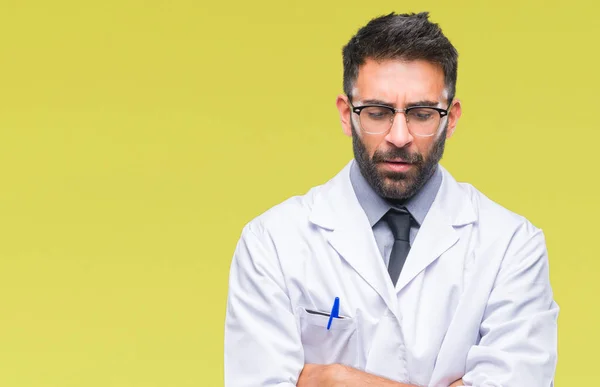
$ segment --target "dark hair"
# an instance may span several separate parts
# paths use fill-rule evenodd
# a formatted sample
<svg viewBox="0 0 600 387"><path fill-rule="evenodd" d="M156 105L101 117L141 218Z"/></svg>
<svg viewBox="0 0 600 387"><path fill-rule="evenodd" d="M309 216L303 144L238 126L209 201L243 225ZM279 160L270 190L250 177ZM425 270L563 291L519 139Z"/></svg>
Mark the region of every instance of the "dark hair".
<svg viewBox="0 0 600 387"><path fill-rule="evenodd" d="M393 13L373 19L353 36L343 49L343 63L344 71L343 82L344 92L351 98L352 87L358 76L359 68L369 58L376 60L398 59L410 61L415 60L423 60L440 65L443 71L445 83L450 101L454 98L456 86L458 52L442 32L441 28L428 20L429 15L428 11L416 14L397 14Z"/></svg>

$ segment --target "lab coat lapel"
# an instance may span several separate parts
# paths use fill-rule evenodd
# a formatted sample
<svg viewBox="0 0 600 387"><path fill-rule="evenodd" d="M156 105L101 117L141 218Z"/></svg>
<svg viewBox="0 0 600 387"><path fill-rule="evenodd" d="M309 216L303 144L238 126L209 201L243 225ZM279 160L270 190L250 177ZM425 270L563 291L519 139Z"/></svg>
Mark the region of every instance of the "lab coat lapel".
<svg viewBox="0 0 600 387"><path fill-rule="evenodd" d="M350 181L349 172L352 160L342 171L323 187L316 196L310 218L311 222L324 229L325 234L329 243L338 253L382 298L388 308L395 314L397 301L394 290L382 257L377 247L371 227L365 213L356 197Z"/></svg>
<svg viewBox="0 0 600 387"><path fill-rule="evenodd" d="M443 180L437 195L420 228L399 278L396 288L396 292L400 291L420 273L435 261L458 241L459 234L454 228L475 221L476 217L464 191L460 186L444 168L439 166L442 170Z"/></svg>

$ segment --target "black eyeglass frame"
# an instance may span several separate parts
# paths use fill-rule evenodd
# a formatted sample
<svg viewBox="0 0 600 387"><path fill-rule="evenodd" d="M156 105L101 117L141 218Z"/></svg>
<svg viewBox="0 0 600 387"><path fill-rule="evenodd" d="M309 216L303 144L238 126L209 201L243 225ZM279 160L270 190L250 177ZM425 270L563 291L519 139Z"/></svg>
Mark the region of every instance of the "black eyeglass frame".
<svg viewBox="0 0 600 387"><path fill-rule="evenodd" d="M410 106L405 109L397 109L389 105L377 104L370 104L359 106L354 106L350 100L352 99L348 96L348 100L347 102L350 106L350 110L357 115L360 121L360 112L364 109L371 107L379 107L387 109L391 111L393 115L390 121L390 127L385 131L380 133L365 131L361 126L361 130L369 134L381 134L389 132L393 125L396 118L396 114L400 113L404 113L407 123L408 121L408 114L411 110L418 109L432 109L438 112L440 116L440 124L444 117L446 117L450 114L450 110L452 107L453 98L448 99L448 109L444 109L432 106L425 106L421 105L415 106ZM421 137L430 137L435 135L435 133L429 134L420 134L412 133L415 135Z"/></svg>
<svg viewBox="0 0 600 387"><path fill-rule="evenodd" d="M408 114L411 110L427 108L432 109L438 112L440 116L440 119L448 115L449 114L450 106L448 109L444 109L436 107L428 106L411 106L407 108L403 109L397 109L393 107L388 105L374 104L363 105L356 107L350 102L348 102L353 112L360 116L361 111L365 108L371 107L375 107L386 108L394 113L394 118L397 113L401 113Z"/></svg>

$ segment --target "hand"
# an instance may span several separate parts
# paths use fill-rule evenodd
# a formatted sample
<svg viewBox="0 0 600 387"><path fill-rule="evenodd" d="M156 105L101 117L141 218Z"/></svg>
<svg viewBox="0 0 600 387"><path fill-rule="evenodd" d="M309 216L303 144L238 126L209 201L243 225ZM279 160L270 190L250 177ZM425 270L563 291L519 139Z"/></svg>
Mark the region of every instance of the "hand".
<svg viewBox="0 0 600 387"><path fill-rule="evenodd" d="M463 379L460 379L452 383L449 387L455 387L464 385L463 381L461 380Z"/></svg>
<svg viewBox="0 0 600 387"><path fill-rule="evenodd" d="M300 375L297 385L297 387L334 387L336 383L333 377L333 368L337 365L327 365L309 364L305 364L305 365Z"/></svg>

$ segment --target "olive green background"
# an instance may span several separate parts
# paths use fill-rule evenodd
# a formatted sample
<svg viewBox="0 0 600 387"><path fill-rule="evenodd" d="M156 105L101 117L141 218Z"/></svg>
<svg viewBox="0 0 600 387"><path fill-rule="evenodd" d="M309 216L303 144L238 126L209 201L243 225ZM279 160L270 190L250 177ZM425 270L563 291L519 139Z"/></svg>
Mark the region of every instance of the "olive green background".
<svg viewBox="0 0 600 387"><path fill-rule="evenodd" d="M238 2L109 0L101 1L0 1L0 343L0 386L33 386L218 386L223 384L223 328L230 260L243 224L266 209L329 179L351 158L351 141L342 135L334 103L342 85L341 46L369 19L384 13L429 10L433 21L439 22L460 53L457 96L462 100L464 113L442 163L458 180L467 181L504 206L527 217L547 234L554 294L560 306L557 386L586 385L596 379L596 351L600 345L598 299L599 294L597 145L600 139L597 102L600 89L597 46L600 35L597 3L578 1L276 1Z"/></svg>

